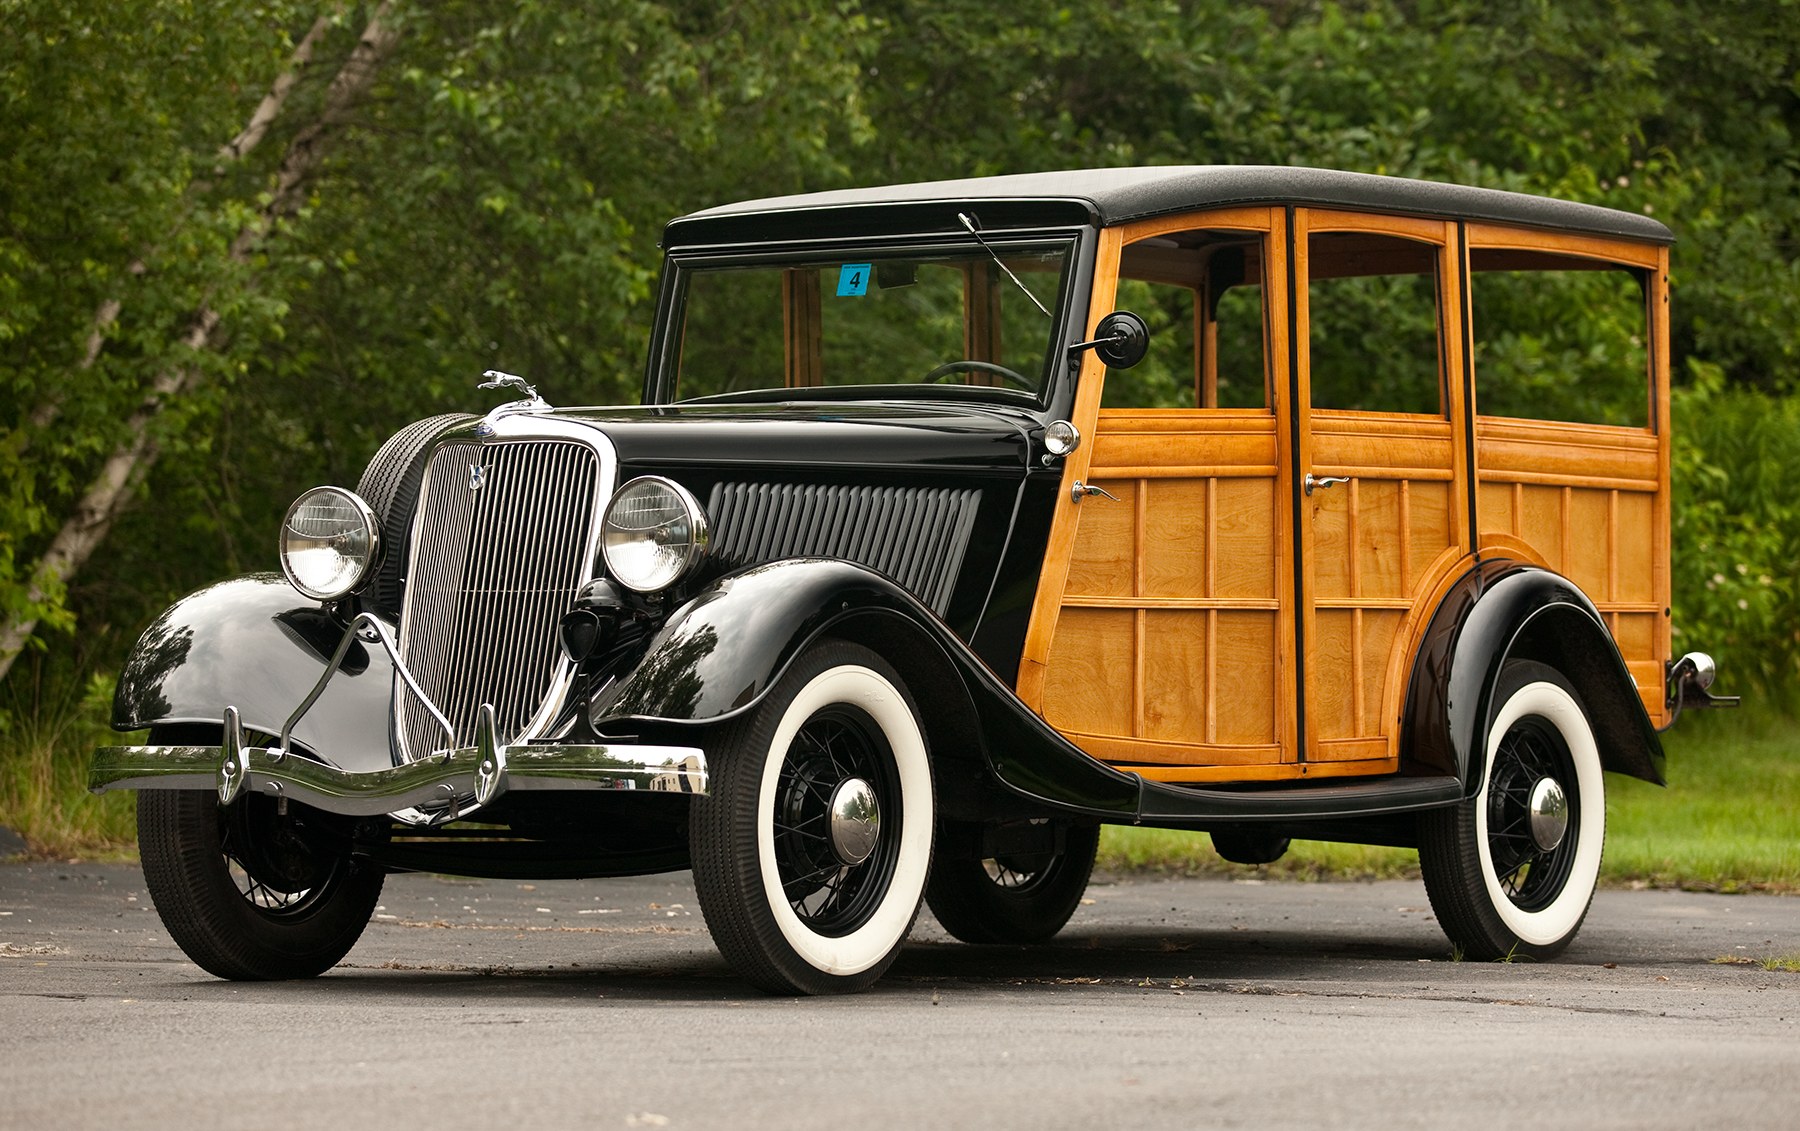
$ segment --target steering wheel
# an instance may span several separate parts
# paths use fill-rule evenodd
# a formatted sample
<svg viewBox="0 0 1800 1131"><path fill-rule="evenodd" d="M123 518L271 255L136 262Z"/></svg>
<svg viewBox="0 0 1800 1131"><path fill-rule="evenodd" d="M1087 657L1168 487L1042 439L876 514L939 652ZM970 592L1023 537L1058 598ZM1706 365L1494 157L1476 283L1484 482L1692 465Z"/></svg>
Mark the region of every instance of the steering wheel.
<svg viewBox="0 0 1800 1131"><path fill-rule="evenodd" d="M1027 391L1036 392L1036 383L1014 370L999 364L985 361L969 359L947 362L934 368L923 377L923 383L936 382L947 376L963 372L980 372L999 377Z"/></svg>

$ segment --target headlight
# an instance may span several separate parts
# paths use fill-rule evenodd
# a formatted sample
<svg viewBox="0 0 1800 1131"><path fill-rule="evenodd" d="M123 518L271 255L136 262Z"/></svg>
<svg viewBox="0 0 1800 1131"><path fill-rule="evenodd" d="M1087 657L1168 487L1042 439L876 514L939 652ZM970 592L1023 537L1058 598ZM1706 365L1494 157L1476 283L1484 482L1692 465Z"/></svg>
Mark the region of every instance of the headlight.
<svg viewBox="0 0 1800 1131"><path fill-rule="evenodd" d="M709 527L703 511L690 493L677 484L659 477L648 476L635 479L621 487L609 502L603 516L602 549L609 574L621 584L640 592L653 592L671 585L704 557L709 538Z"/></svg>
<svg viewBox="0 0 1800 1131"><path fill-rule="evenodd" d="M291 505L283 521L280 539L280 561L287 579L302 593L317 600L331 600L350 592L366 577L380 547L379 527L371 508L354 493L337 487L318 487L304 493Z"/></svg>

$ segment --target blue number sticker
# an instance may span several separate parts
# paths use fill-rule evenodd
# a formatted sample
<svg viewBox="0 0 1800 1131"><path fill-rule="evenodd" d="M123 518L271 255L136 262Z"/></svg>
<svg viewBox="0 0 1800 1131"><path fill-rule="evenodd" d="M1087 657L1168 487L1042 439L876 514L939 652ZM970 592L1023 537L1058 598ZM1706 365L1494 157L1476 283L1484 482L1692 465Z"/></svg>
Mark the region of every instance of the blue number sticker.
<svg viewBox="0 0 1800 1131"><path fill-rule="evenodd" d="M841 267L839 280L836 293L838 297L859 297L866 294L873 265L866 263L859 264L846 264Z"/></svg>

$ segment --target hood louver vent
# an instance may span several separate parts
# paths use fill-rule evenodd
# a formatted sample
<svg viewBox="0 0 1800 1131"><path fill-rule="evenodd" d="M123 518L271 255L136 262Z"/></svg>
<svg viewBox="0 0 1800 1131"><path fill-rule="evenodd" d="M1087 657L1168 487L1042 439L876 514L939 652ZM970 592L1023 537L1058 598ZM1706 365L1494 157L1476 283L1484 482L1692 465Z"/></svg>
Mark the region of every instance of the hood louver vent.
<svg viewBox="0 0 1800 1131"><path fill-rule="evenodd" d="M850 560L887 574L941 616L946 612L955 580L972 531L980 495L977 490L834 486L774 483L726 483L714 488L708 508L714 527L713 555L730 569L791 557L817 556Z"/></svg>

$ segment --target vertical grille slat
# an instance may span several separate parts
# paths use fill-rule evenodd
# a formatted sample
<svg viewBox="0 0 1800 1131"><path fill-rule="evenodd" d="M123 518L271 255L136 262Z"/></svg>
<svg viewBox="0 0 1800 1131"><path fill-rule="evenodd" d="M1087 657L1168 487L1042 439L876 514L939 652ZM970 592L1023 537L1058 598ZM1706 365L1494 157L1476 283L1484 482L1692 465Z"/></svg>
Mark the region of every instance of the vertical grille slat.
<svg viewBox="0 0 1800 1131"><path fill-rule="evenodd" d="M939 614L945 614L972 530L981 494L977 489L869 487L774 483L730 482L716 485L707 508L714 525L712 553L730 569L788 557L813 556L847 559L887 574Z"/></svg>
<svg viewBox="0 0 1800 1131"><path fill-rule="evenodd" d="M586 446L559 439L482 444L455 440L434 452L422 485L400 640L401 656L429 696L446 712L459 745L472 744L475 719L482 703L493 702L501 742L514 740L537 713L558 672L557 626L592 566L585 558L597 519L599 462ZM396 721L403 756L414 761L441 747L442 736L431 716L409 693L399 694ZM484 468L484 486L471 489L471 466Z"/></svg>

